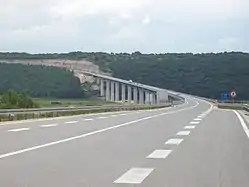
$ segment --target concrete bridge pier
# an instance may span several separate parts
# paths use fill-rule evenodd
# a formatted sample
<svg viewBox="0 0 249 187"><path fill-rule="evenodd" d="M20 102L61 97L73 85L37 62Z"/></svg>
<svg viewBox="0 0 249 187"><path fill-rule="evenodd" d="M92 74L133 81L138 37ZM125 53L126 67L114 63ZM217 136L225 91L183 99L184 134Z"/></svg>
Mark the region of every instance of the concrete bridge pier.
<svg viewBox="0 0 249 187"><path fill-rule="evenodd" d="M115 101L119 101L120 100L119 89L119 83L117 82L115 82Z"/></svg>
<svg viewBox="0 0 249 187"><path fill-rule="evenodd" d="M110 81L108 80L106 80L106 101L110 101Z"/></svg>

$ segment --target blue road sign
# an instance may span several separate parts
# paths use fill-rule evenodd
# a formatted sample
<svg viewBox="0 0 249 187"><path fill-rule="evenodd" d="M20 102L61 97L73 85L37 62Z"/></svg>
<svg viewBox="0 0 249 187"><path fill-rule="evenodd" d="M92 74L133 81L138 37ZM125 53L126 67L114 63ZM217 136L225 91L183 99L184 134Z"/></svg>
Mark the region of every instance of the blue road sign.
<svg viewBox="0 0 249 187"><path fill-rule="evenodd" d="M225 92L221 94L221 100L224 101L230 100L229 99L229 93L227 92Z"/></svg>

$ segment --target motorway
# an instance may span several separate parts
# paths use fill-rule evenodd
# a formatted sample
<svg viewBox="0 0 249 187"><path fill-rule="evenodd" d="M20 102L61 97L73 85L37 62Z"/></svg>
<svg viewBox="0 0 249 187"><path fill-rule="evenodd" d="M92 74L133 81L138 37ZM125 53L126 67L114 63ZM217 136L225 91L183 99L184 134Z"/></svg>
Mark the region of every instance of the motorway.
<svg viewBox="0 0 249 187"><path fill-rule="evenodd" d="M0 124L0 187L135 187L245 187L249 186L249 138L248 128L237 112L218 109L207 102L196 98L188 98L184 104L168 108L156 110L121 112L65 117L45 120L4 123Z"/></svg>

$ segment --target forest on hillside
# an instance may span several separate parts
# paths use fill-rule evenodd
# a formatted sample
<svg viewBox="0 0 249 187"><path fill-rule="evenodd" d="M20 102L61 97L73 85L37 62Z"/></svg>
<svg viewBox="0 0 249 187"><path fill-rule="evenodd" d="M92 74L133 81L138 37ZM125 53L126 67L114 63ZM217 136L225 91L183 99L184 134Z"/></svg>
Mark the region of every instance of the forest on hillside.
<svg viewBox="0 0 249 187"><path fill-rule="evenodd" d="M24 92L33 97L46 97L69 98L80 98L84 96L84 93L81 87L79 78L74 76L73 72L63 69L53 67L45 66L24 65L20 64L10 64L0 63L0 91L4 93L11 90L17 92Z"/></svg>
<svg viewBox="0 0 249 187"><path fill-rule="evenodd" d="M91 61L100 66L102 70L110 72L116 77L122 78L160 87L177 91L212 98L219 98L222 92L229 92L235 89L239 100L249 100L249 53L233 52L198 54L186 53L179 54L177 53L153 54L143 54L139 52L135 52L131 54L125 53L105 53L99 52L95 53L71 52L71 53L55 54L38 54L16 53L0 53L0 59L64 59L79 60L83 59Z"/></svg>

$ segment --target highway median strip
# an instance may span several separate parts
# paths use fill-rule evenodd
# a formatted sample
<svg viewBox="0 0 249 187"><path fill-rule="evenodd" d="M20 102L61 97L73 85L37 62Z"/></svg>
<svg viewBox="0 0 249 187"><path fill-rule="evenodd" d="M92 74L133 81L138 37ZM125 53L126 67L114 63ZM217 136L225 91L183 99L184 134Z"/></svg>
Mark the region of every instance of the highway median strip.
<svg viewBox="0 0 249 187"><path fill-rule="evenodd" d="M166 104L164 105L150 105L152 106L144 105L132 105L104 106L98 106L94 107L94 106L89 107L77 108L69 108L71 107L60 109L56 109L50 108L42 109L7 109L3 111L0 111L0 122L15 121L22 120L35 119L48 118L52 118L64 116L70 116L86 114L98 113L109 112L130 111L137 110L146 110L162 108L170 107L170 104ZM128 114L120 114L124 116Z"/></svg>

